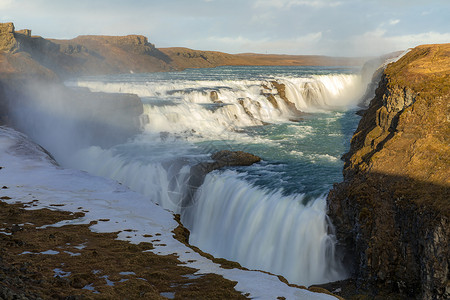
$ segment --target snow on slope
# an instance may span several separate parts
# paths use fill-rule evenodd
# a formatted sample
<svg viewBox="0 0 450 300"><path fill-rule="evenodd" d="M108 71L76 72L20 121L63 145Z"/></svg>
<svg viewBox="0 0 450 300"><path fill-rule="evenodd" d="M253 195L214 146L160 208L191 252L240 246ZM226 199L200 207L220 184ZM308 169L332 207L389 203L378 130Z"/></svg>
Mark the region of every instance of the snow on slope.
<svg viewBox="0 0 450 300"><path fill-rule="evenodd" d="M51 204L63 205L62 210L77 212L84 212L85 216L76 220L59 222L53 226L61 226L71 224L87 224L95 220L110 219L106 222L102 221L90 227L92 231L99 232L113 232L122 231L117 238L134 243L150 240L143 235L152 235L159 234L160 244L154 244L155 248L152 252L163 255L175 253L184 266L198 269L198 274L209 273L216 273L227 279L238 282L236 289L254 299L275 299L280 296L289 299L336 299L331 296L291 287L282 282L275 276L256 271L248 271L237 269L225 269L200 255L173 238L172 230L178 225L171 214L140 194L134 192L114 181L100 177L96 177L84 172L59 167L43 149L32 142L24 135L6 127L0 127L0 167L0 183L9 187L8 196L15 202L30 202L37 199L36 206L27 209L38 209L43 208L56 209ZM133 234L130 239L130 232L124 232L125 228L134 230Z"/></svg>

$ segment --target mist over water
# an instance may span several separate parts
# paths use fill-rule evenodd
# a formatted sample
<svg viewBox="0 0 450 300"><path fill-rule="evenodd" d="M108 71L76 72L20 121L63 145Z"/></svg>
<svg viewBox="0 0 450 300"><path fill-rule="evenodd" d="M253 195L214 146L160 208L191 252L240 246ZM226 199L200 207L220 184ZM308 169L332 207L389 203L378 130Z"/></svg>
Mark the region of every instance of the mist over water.
<svg viewBox="0 0 450 300"><path fill-rule="evenodd" d="M111 145L95 144L76 138L77 128L67 127L67 108L57 111L57 126L36 127L25 121L27 116L33 115L33 110L17 118L25 132L34 132L32 136L51 152L57 153L57 160L65 166L84 170L97 175L112 178L147 196L152 201L182 216L182 222L191 232L190 243L215 256L233 260L248 268L268 271L285 277L292 283L307 285L343 279L346 275L343 267L335 254L333 229L327 218L325 195L333 183L341 180L342 163L339 157L345 152L358 120L353 110L365 87L356 69L313 67L222 67L213 69L197 69L174 73L130 74L81 78L67 82L67 86L87 88L91 91L113 93L131 93L139 95L144 106L141 122L142 132L122 142ZM250 167L237 167L214 171L206 176L202 186L188 186L191 167L201 162L208 161L210 154L221 149L242 150L261 156L263 161ZM49 98L43 104L43 108L57 100ZM120 126L121 120L114 120L115 126ZM71 147L60 147L67 142ZM35 121L41 118L34 114Z"/></svg>

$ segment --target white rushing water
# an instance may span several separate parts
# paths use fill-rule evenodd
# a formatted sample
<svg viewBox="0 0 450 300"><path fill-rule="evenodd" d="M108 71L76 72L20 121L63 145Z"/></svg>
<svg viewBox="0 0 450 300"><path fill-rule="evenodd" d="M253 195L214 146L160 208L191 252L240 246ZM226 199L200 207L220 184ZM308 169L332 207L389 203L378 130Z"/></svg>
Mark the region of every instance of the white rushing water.
<svg viewBox="0 0 450 300"><path fill-rule="evenodd" d="M192 70L176 73L129 75L81 78L66 85L88 88L92 91L115 93L133 93L139 95L144 103L143 132L126 143L106 149L96 146L88 147L58 156L65 166L82 169L94 174L115 179L165 208L182 215L182 222L191 232L190 243L215 256L233 260L248 268L262 270L286 277L289 282L304 285L327 282L345 278L346 274L334 251L335 241L331 224L327 220L325 195L332 183L340 180L342 165L339 158L346 148L357 121L352 112L345 113L355 105L364 88L353 70L334 68L263 68L226 67L213 69ZM201 162L208 161L210 154L220 149L243 150L262 156L263 162L250 167L216 171L207 175L201 186L189 186L191 167ZM52 152L52 145L45 145Z"/></svg>
<svg viewBox="0 0 450 300"><path fill-rule="evenodd" d="M290 282L307 284L334 281L341 278L340 265L336 263L333 248L335 241L333 236L328 234L329 226L325 212L326 202L325 197L320 197L304 205L302 194L285 196L279 191L272 191L251 186L246 181L239 178L235 172L228 171L220 176L208 175L203 186L196 195L196 203L185 211L182 220L191 231L190 242L207 252L219 257L224 257L241 262L246 268L265 270L275 274L281 274Z"/></svg>
<svg viewBox="0 0 450 300"><path fill-rule="evenodd" d="M133 93L141 96L145 104L145 113L150 121L148 130L156 131L182 132L190 129L205 135L215 135L246 126L257 126L265 123L284 122L296 117L299 111L306 112L318 112L326 110L340 110L345 109L354 104L361 92L360 76L353 74L334 74L330 75L314 75L307 77L282 77L271 80L188 80L182 79L162 81L153 81L135 82L131 81L108 82L92 80L86 81L80 80L69 84L88 88L92 91L98 91L114 93ZM290 103L283 100L275 84L283 86L286 97ZM268 101L268 97L272 96L273 101Z"/></svg>

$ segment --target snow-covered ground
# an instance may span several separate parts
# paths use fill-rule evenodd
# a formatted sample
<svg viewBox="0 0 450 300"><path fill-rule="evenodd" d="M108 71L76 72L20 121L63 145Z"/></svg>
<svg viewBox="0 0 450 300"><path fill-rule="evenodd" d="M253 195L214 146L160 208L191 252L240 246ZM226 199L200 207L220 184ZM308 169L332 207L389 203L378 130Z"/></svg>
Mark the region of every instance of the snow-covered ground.
<svg viewBox="0 0 450 300"><path fill-rule="evenodd" d="M100 222L90 227L94 232L120 232L118 238L133 243L150 242L148 235L154 236L158 233L159 244L152 243L155 248L152 252L163 255L175 253L184 266L198 269L198 274L209 273L216 273L227 279L238 282L235 288L244 294L249 293L249 297L256 299L275 299L280 296L289 299L336 299L331 296L291 287L282 282L275 276L256 271L248 271L237 269L223 269L217 264L201 256L180 242L174 239L172 230L178 226L171 212L165 210L140 194L134 192L114 181L75 170L61 168L37 145L32 142L24 135L6 127L0 127L0 184L9 188L1 195L11 197L7 202L17 202L28 203L37 199L28 209L38 209L43 208L56 209L53 205L57 204L60 209L73 212L84 212L85 216L76 220L59 222L53 226L61 226L69 224L86 224L96 220Z"/></svg>

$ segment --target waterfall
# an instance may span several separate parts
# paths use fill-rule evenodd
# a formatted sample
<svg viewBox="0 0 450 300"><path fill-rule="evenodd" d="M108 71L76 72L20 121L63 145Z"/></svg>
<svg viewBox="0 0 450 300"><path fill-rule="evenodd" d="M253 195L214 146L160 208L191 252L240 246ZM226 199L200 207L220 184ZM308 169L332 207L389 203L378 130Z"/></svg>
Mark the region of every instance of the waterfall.
<svg viewBox="0 0 450 300"><path fill-rule="evenodd" d="M329 234L333 229L327 220L325 196L307 202L303 194L283 195L281 190L274 191L254 186L244 179L246 174L233 171L214 172L207 175L204 182L194 195L187 185L193 162L200 160L202 156L197 156L189 161L187 151L179 147L181 145L171 144L181 151L178 155L164 154L165 159L156 153L157 158L146 162L116 154L114 150L104 150L98 147L92 147L82 150L73 158L72 165L97 175L113 178L148 197L165 208L182 215L182 222L191 232L189 242L214 256L239 262L246 268L262 270L283 275L289 282L304 285L316 284L339 280L345 278L344 268L335 259L334 251L335 243L334 236ZM141 149L142 153L133 153L133 157L148 152ZM189 205L184 202L187 197Z"/></svg>
<svg viewBox="0 0 450 300"><path fill-rule="evenodd" d="M176 80L151 82L147 81L115 81L107 82L91 80L79 80L67 84L88 88L93 91L116 93L134 93L140 96L144 104L144 115L148 120L146 130L152 132L167 132L184 136L208 138L232 134L242 128L250 126L258 126L270 123L281 123L302 118L302 112L312 112L338 110L345 110L350 106L356 104L363 91L361 87L360 76L352 74L333 74L331 75L314 75L300 78L284 77L272 80L214 80L208 81Z"/></svg>
<svg viewBox="0 0 450 300"><path fill-rule="evenodd" d="M282 275L290 282L306 285L335 281L346 277L342 272L342 267L335 260L333 249L335 241L328 233L331 225L327 222L325 195L303 205L304 195L298 195L283 196L279 191L270 191L255 187L240 178L235 172L227 171L222 174L209 174L196 196L196 203L185 210L182 216L182 222L191 232L190 243L215 256L239 262L246 268L263 270Z"/></svg>
<svg viewBox="0 0 450 300"><path fill-rule="evenodd" d="M330 187L333 173L341 174L341 165L337 158L344 150L339 138L346 136L340 130L348 127L344 112L356 103L360 92L360 76L352 74L319 74L267 76L238 76L227 78L204 78L206 69L199 78L173 74L135 74L114 78L103 77L83 78L66 83L70 86L83 87L95 91L114 93L133 93L138 95L144 105L142 132L123 143L111 146L89 145L72 146L66 151L59 151L58 162L65 166L84 170L96 175L112 178L147 197L152 201L173 212L181 214L183 223L191 232L190 243L215 256L236 261L248 268L261 270L284 276L292 283L304 285L328 282L345 278L343 268L335 258L332 225L327 221L325 196L315 197ZM241 147L250 146L271 157L252 168L215 171L207 175L201 186L188 186L192 166L208 160L212 152L226 148L238 144L238 150L246 150ZM318 184L310 188L294 172L308 172L322 167L324 173L312 171L311 176L316 176ZM66 110L62 109L58 118L60 123L52 126L64 128ZM72 135L62 134L58 141L61 145L73 139ZM319 133L324 142L312 143ZM36 126L28 130L46 130ZM40 132L36 137L45 136L46 132ZM290 182L284 191L283 182ZM274 177L281 182L273 184Z"/></svg>

